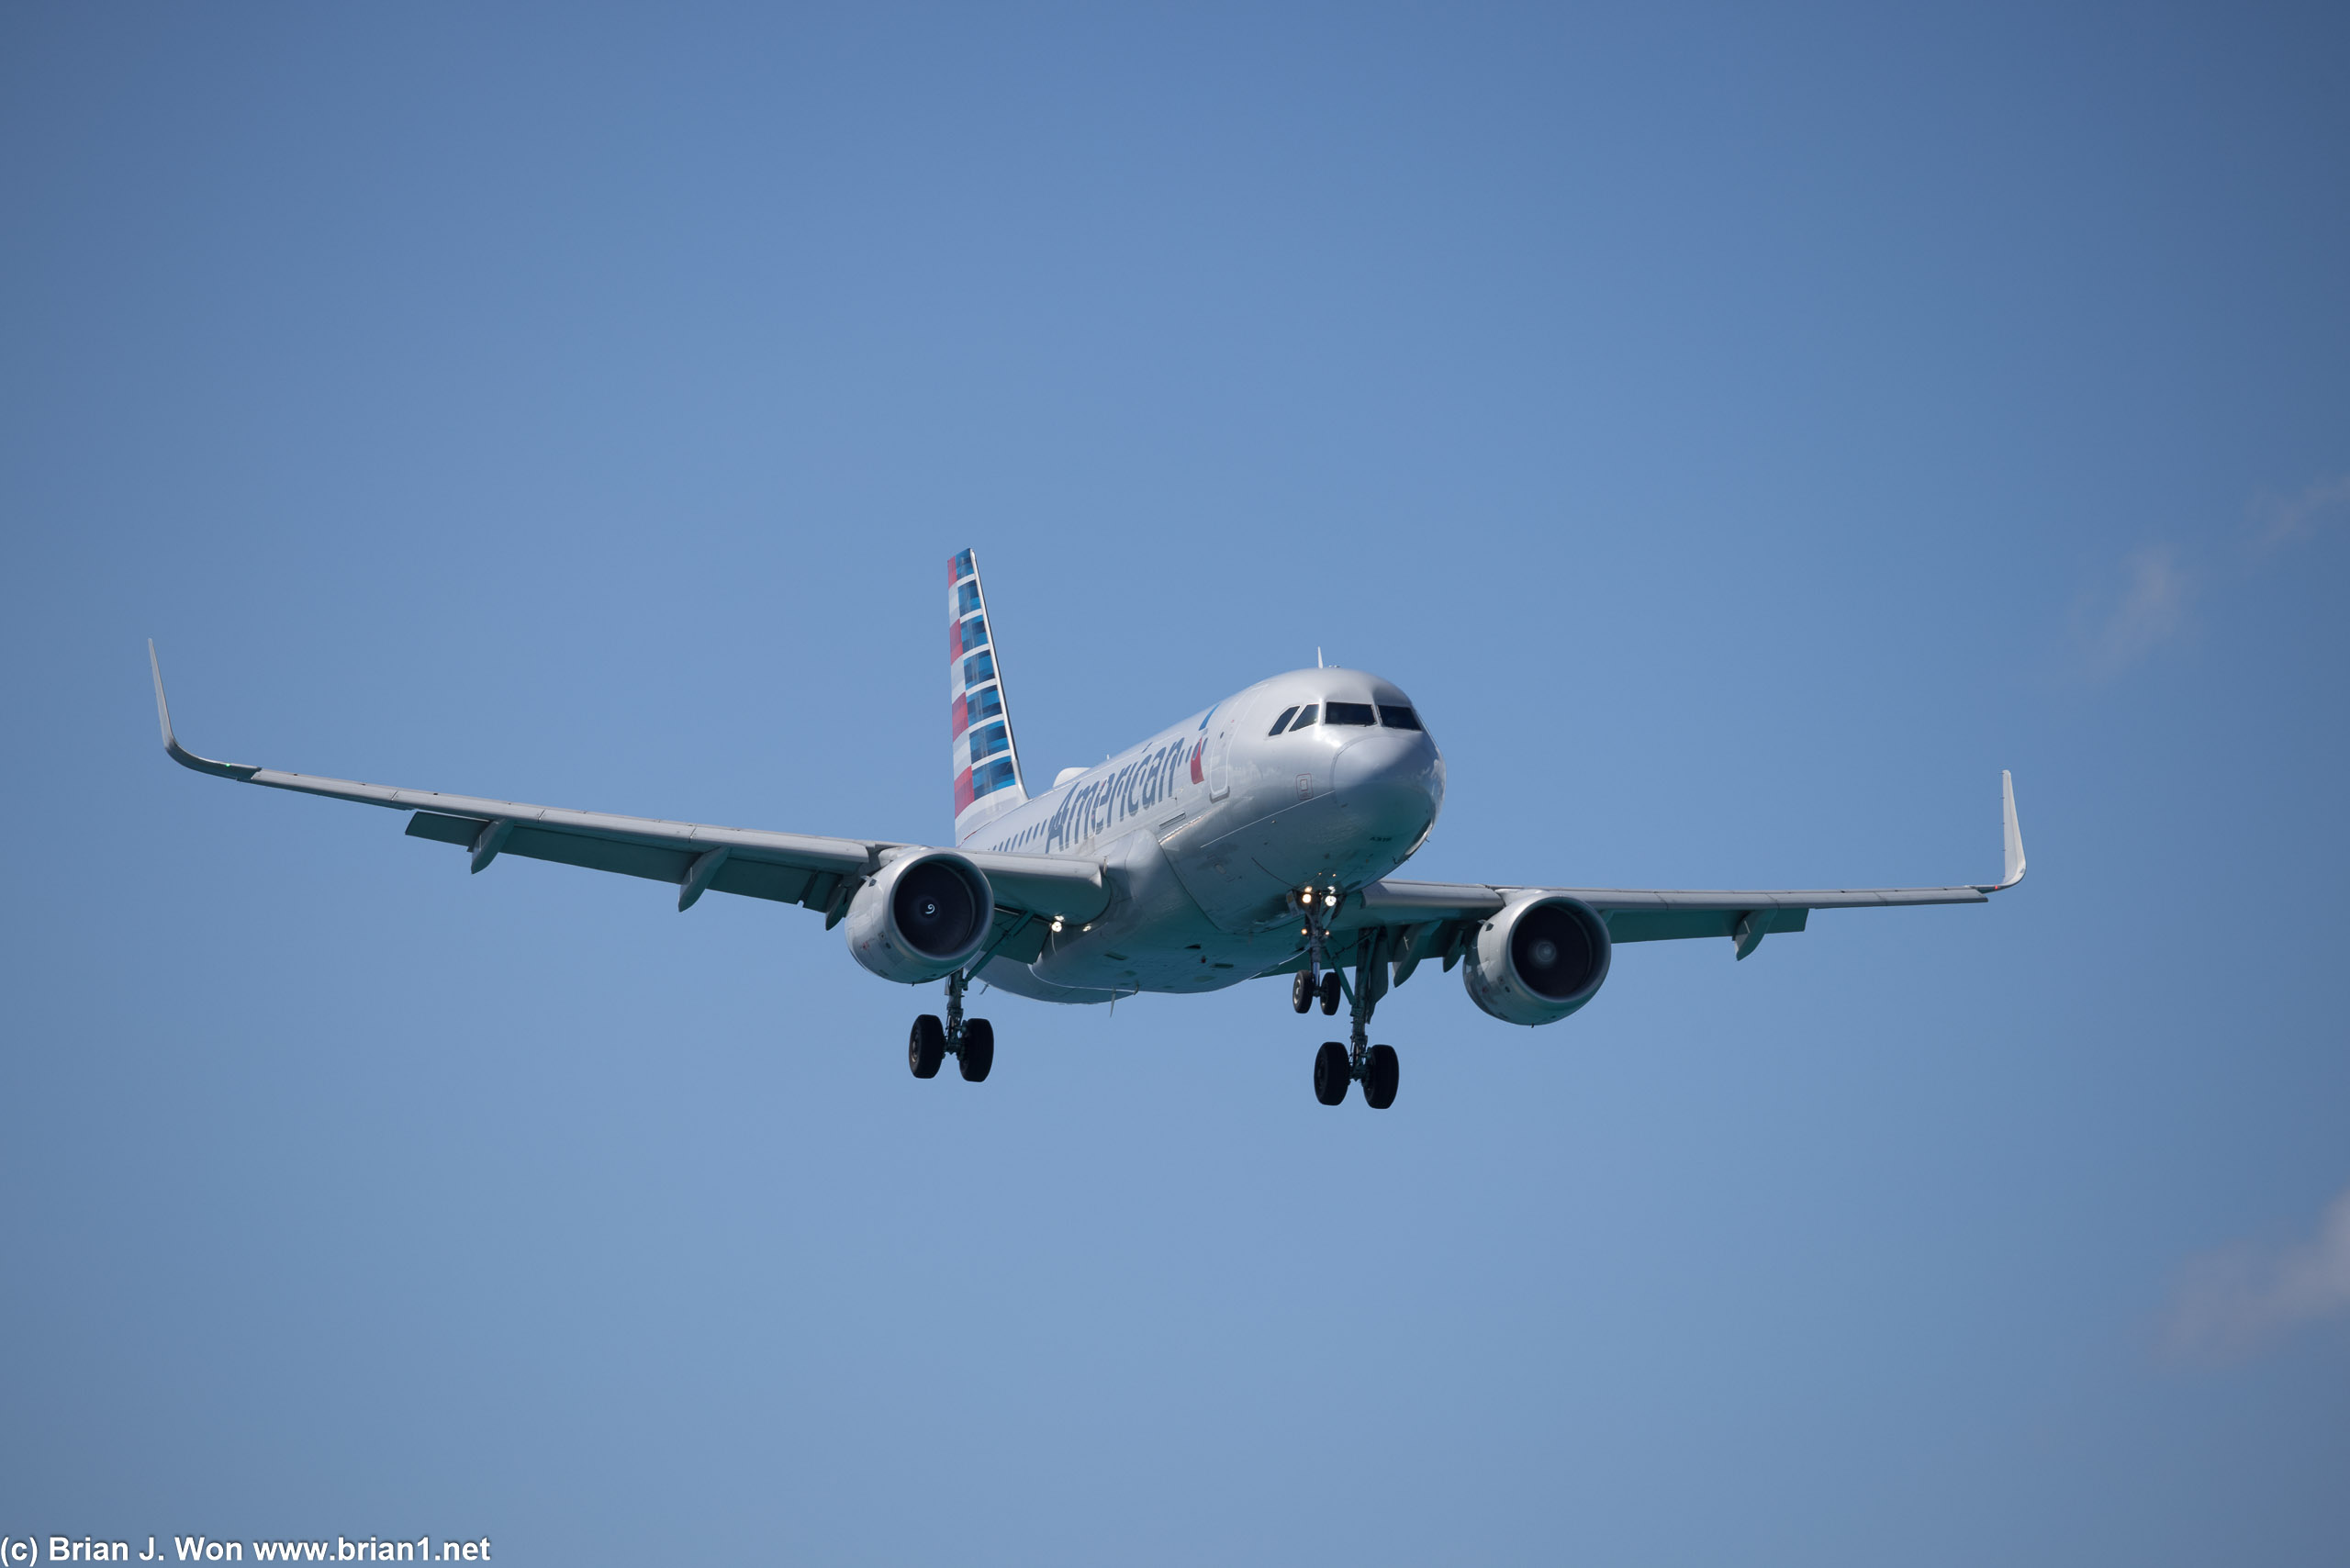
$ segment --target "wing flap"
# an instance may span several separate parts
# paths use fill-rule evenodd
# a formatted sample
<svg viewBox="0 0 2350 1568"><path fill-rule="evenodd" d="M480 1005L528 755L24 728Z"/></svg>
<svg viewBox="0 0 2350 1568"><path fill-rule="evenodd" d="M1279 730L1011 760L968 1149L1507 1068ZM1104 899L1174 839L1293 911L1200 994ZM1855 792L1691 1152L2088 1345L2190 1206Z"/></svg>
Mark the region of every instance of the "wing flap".
<svg viewBox="0 0 2350 1568"><path fill-rule="evenodd" d="M621 840L519 825L503 843L500 853L677 884L682 881L692 862L693 855L682 849L662 847Z"/></svg>
<svg viewBox="0 0 2350 1568"><path fill-rule="evenodd" d="M499 846L500 853L672 883L681 882L695 859L694 851L517 825ZM710 884L715 890L787 903L800 903L814 883L824 882L827 893L838 879L822 872L730 855ZM420 812L413 815L406 830L408 836L470 847L492 820Z"/></svg>
<svg viewBox="0 0 2350 1568"><path fill-rule="evenodd" d="M482 820L418 811L411 818L405 831L407 835L431 841L469 846L487 823Z"/></svg>
<svg viewBox="0 0 2350 1568"><path fill-rule="evenodd" d="M1619 909L1602 911L1612 941L1622 943L1707 937L1737 937L1740 920L1748 920L1748 931L1755 936L1776 933L1796 933L1806 929L1808 908L1775 908L1761 910L1667 909Z"/></svg>
<svg viewBox="0 0 2350 1568"><path fill-rule="evenodd" d="M1737 914L1761 910L1804 911L1834 908L1886 907L1988 902L1986 893L1977 886L1818 890L1653 890L1537 888L1505 890L1514 895L1561 894L1581 900L1612 919L1617 912L1692 913L1715 912Z"/></svg>
<svg viewBox="0 0 2350 1568"><path fill-rule="evenodd" d="M821 878L836 885L837 879L802 868L789 867L731 856L709 884L712 890L786 903L802 903L811 887Z"/></svg>

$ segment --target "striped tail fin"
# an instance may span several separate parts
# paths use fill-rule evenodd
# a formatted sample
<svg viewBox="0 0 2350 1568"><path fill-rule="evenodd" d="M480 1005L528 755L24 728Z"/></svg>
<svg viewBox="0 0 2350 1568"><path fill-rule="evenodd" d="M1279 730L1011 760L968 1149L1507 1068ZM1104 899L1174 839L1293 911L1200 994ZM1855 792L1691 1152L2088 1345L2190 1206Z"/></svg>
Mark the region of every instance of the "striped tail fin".
<svg viewBox="0 0 2350 1568"><path fill-rule="evenodd" d="M950 629L951 764L958 844L990 821L1027 801L1013 737L1000 666L974 552L967 549L951 558L949 601Z"/></svg>

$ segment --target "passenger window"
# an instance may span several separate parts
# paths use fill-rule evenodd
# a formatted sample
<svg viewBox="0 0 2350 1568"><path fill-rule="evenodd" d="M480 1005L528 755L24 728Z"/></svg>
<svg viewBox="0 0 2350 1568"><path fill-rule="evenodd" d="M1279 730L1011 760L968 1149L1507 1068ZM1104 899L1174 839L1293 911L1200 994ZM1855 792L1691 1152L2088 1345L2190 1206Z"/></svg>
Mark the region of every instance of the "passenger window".
<svg viewBox="0 0 2350 1568"><path fill-rule="evenodd" d="M1293 706L1283 711L1280 716L1275 720L1268 733L1269 736L1281 734L1292 716L1299 711Z"/></svg>
<svg viewBox="0 0 2350 1568"><path fill-rule="evenodd" d="M1385 726L1401 730L1420 731L1423 727L1411 706L1379 705L1380 719Z"/></svg>
<svg viewBox="0 0 2350 1568"><path fill-rule="evenodd" d="M1289 726L1292 733L1314 725L1316 722L1318 709L1316 705L1306 705L1302 709L1293 723Z"/></svg>
<svg viewBox="0 0 2350 1568"><path fill-rule="evenodd" d="M1326 722L1332 724L1370 726L1374 723L1372 704L1332 701L1326 704Z"/></svg>

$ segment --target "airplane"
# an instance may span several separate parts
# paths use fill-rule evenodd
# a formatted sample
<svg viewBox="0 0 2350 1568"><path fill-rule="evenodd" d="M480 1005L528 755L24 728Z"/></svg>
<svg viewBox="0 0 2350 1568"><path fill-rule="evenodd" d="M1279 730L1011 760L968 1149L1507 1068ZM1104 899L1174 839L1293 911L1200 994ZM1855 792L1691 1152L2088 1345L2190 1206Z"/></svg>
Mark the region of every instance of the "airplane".
<svg viewBox="0 0 2350 1568"><path fill-rule="evenodd" d="M964 1014L971 982L1051 1003L1101 1003L1144 992L1192 995L1286 974L1294 1012L1350 1010L1349 1041L1322 1043L1312 1064L1315 1099L1337 1106L1358 1081L1371 1108L1392 1107L1400 1081L1397 1052L1368 1037L1377 1002L1429 960L1461 969L1470 1000L1496 1020L1528 1026L1558 1023L1590 1003L1608 977L1617 944L1726 936L1741 961L1769 935L1802 932L1812 910L1985 902L2026 874L2010 773L2001 773L2004 873L1996 884L1798 890L1672 890L1416 881L1392 876L1427 841L1444 801L1445 763L1419 712L1404 690L1371 673L1332 666L1293 670L1256 683L1091 767L1068 767L1033 795L1016 745L1001 654L973 549L951 556L947 590L954 846L821 836L645 819L341 780L199 757L176 741L152 640L148 644L164 750L185 767L241 782L411 812L406 834L466 849L474 874L505 856L553 861L674 884L681 913L711 890L800 905L845 928L855 961L883 979L918 986L945 981L946 1013L914 1019L907 1057L915 1078L934 1078L950 1055L968 1081L986 1081L995 1054L991 1022Z"/></svg>

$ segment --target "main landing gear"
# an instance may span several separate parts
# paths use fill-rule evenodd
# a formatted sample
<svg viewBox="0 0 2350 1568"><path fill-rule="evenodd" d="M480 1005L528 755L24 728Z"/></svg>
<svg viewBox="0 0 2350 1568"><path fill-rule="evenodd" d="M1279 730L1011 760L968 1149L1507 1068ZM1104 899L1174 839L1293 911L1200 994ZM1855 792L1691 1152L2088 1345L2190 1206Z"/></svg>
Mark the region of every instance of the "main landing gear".
<svg viewBox="0 0 2350 1568"><path fill-rule="evenodd" d="M1374 1110L1392 1107L1399 1085L1399 1058L1393 1048L1382 1043L1352 1052L1337 1042L1325 1042L1315 1056L1314 1072L1315 1098L1326 1106L1343 1103L1350 1081L1360 1078L1364 1084L1364 1102Z"/></svg>
<svg viewBox="0 0 2350 1568"><path fill-rule="evenodd" d="M946 1056L956 1055L962 1078L971 1082L984 1081L991 1070L994 1044L991 1023L985 1019L964 1019L963 994L968 981L959 970L947 979L948 1006L946 1021L927 1014L915 1018L909 1038L908 1059L912 1075L923 1080L937 1076Z"/></svg>
<svg viewBox="0 0 2350 1568"><path fill-rule="evenodd" d="M1393 1106L1399 1086L1399 1057L1393 1047L1384 1044L1363 1046L1361 1030L1359 1026L1352 1048L1335 1041L1323 1043L1314 1062L1314 1092L1320 1104L1334 1106L1344 1103L1350 1081L1360 1080L1363 1084L1363 1100L1371 1109L1383 1110Z"/></svg>
<svg viewBox="0 0 2350 1568"><path fill-rule="evenodd" d="M1362 1081L1364 1102L1374 1110L1392 1107L1400 1083L1398 1054L1390 1046L1368 1044L1368 1026L1379 996L1386 991L1385 937L1376 929L1360 937L1351 1020L1350 1043L1325 1042L1314 1059L1314 1089L1319 1103L1335 1106L1344 1102L1350 1082ZM1325 1015L1335 1015L1345 990L1340 970L1325 967L1329 934L1327 918L1338 901L1335 889L1326 895L1306 888L1295 899L1305 921L1306 967L1293 977L1292 1002L1294 1012L1305 1014L1318 997Z"/></svg>

